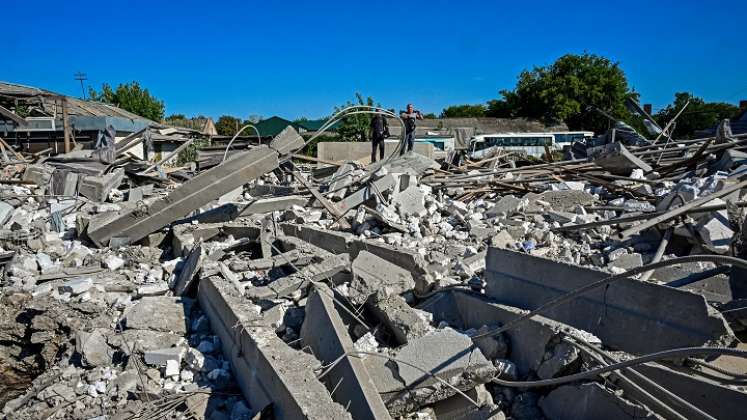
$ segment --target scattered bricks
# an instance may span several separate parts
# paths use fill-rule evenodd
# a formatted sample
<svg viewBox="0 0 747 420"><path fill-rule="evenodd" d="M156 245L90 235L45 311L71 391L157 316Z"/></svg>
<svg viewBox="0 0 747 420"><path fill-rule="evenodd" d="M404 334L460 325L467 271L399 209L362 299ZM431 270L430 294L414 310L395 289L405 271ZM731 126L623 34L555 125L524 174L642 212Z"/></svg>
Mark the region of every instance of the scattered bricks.
<svg viewBox="0 0 747 420"><path fill-rule="evenodd" d="M406 270L386 260L366 251L361 251L352 263L353 280L350 285L350 298L352 302L359 305L364 303L374 294L378 291L382 292L386 295L396 294L398 295L410 290L415 286L415 282L411 274Z"/></svg>

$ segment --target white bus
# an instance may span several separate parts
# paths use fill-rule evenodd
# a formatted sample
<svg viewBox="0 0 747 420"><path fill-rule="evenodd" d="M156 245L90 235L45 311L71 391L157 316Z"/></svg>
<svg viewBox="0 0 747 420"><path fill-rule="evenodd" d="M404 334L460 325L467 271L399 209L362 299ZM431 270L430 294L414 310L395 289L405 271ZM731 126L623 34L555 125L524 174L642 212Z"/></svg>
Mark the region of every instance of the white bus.
<svg viewBox="0 0 747 420"><path fill-rule="evenodd" d="M583 131L569 132L520 133L501 133L481 135L476 136L471 139L469 154L471 160L479 160L492 156L498 150L518 151L530 156L541 157L545 152L545 146L549 146L551 150L562 150L565 145L569 146L575 141L579 141L593 137L593 132Z"/></svg>

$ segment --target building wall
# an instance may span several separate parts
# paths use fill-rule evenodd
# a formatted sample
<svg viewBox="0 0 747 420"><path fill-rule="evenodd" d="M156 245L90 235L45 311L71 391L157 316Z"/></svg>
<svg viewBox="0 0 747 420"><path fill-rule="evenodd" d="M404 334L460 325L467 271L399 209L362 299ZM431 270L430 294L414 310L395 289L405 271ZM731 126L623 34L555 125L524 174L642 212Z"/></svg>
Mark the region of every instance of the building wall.
<svg viewBox="0 0 747 420"><path fill-rule="evenodd" d="M317 157L320 159L334 161L344 161L355 160L364 163L370 163L372 147L371 142L322 142L317 145ZM434 148L432 144L421 144L414 145L414 151L429 158L433 159L434 155ZM385 142L385 157L391 155L395 150L397 146L397 142Z"/></svg>

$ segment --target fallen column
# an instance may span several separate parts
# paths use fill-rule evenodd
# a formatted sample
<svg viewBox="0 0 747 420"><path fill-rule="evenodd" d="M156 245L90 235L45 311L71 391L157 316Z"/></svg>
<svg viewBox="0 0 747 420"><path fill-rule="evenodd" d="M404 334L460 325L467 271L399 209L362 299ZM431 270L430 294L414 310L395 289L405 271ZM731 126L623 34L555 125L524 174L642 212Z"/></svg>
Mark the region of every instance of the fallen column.
<svg viewBox="0 0 747 420"><path fill-rule="evenodd" d="M106 246L113 237L127 243L134 243L157 230L180 218L187 216L190 212L257 177L278 167L278 156L276 152L266 147L258 147L252 150L227 161L191 179L166 197L155 202L145 209L136 209L120 215L115 220L96 229L88 232L88 236L99 246Z"/></svg>
<svg viewBox="0 0 747 420"><path fill-rule="evenodd" d="M201 306L209 318L211 326L221 339L223 351L229 360L242 393L253 408L258 412L271 403L274 419L351 419L350 414L340 405L333 401L328 391L316 377L313 370L319 366L319 362L311 355L293 349L277 337L273 329L262 325L260 316L250 311L244 301L228 282L217 277L211 277L200 282L198 297Z"/></svg>
<svg viewBox="0 0 747 420"><path fill-rule="evenodd" d="M317 358L326 365L335 362L339 357L343 358L329 370L325 378L327 387L333 394L333 399L348 409L355 419L390 419L389 414L370 377L361 359L356 355L345 355L355 350L353 343L342 320L336 310L332 297L332 290L325 285L317 285L311 294L306 305L306 313L305 320L301 329L301 338L304 346L309 346Z"/></svg>

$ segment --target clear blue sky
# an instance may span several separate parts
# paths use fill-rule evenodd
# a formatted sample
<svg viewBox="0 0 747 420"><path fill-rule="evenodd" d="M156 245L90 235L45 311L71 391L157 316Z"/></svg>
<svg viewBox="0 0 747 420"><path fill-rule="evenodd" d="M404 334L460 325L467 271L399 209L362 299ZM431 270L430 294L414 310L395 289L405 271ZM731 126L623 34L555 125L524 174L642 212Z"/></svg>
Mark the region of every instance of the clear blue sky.
<svg viewBox="0 0 747 420"><path fill-rule="evenodd" d="M0 79L79 96L81 87L72 77L76 70L86 72L93 86L137 80L166 103L167 113L202 114L215 117L226 114L317 118L329 114L333 107L351 99L356 91L372 96L384 106L400 109L409 101L425 112L438 112L449 104L478 103L497 97L499 89L512 88L521 69L547 64L565 53L593 52L620 62L631 84L642 96L642 102L659 107L671 102L675 91L689 91L708 100L734 102L747 98L747 46L744 29L747 16L747 1L624 1L613 6L598 0L508 2L487 0L374 2L298 1L90 1L4 0L1 7L4 24Z"/></svg>

